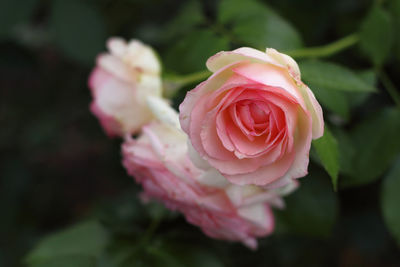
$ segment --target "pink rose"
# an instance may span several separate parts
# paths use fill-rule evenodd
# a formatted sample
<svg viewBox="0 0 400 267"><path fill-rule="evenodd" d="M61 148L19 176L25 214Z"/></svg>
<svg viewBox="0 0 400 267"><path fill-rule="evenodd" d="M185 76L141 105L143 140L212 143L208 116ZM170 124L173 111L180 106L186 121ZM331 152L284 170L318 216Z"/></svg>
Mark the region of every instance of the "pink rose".
<svg viewBox="0 0 400 267"><path fill-rule="evenodd" d="M193 165L187 154L187 137L179 127L178 115L164 102L157 98L149 98L149 104L155 112L158 119L143 127L142 133L137 140L127 137L122 147L123 155L123 164L129 173L143 186L145 198L151 198L164 202L168 208L182 212L189 222L200 227L204 233L211 237L225 240L240 241L251 248L256 248L257 244L256 238L268 235L274 230L274 220L270 206L283 207L281 195L288 193L297 187L297 183L292 183L283 190L268 190L253 185L241 186L230 183L213 168L207 170L199 169Z"/></svg>
<svg viewBox="0 0 400 267"><path fill-rule="evenodd" d="M188 134L190 142L193 147L191 156L200 168L209 165L215 168L232 183L243 185L247 184L266 185L273 187L284 185L293 179L305 176L307 172L311 140L323 136L324 124L322 110L311 91L300 79L300 72L297 64L292 58L273 49L267 49L266 53L250 48L240 48L233 51L217 53L207 61L207 68L215 74L189 92L180 107L180 122L183 130Z"/></svg>
<svg viewBox="0 0 400 267"><path fill-rule="evenodd" d="M107 134L111 136L121 136L134 133L140 130L141 126L149 122L153 118L146 104L146 96L161 96L160 63L151 48L136 40L133 40L128 43L121 39L117 38L112 38L106 43L110 52L99 55L96 66L89 79L89 86L92 90L93 100L91 104L91 111L96 115Z"/></svg>

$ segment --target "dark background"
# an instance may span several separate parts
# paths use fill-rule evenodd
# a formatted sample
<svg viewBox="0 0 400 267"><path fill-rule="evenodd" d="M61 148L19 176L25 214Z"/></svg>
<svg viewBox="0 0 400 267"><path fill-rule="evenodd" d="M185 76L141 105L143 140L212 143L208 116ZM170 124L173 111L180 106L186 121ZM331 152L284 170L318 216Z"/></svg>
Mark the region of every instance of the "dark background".
<svg viewBox="0 0 400 267"><path fill-rule="evenodd" d="M113 235L110 251L121 251L135 245L156 214L163 213L163 221L152 236L150 243L161 249L166 246L177 247L172 254L179 260L191 249L205 253L188 260L202 262L206 266L255 266L400 266L400 253L382 218L380 199L381 181L386 169L367 181L346 183L334 193L328 176L318 164L312 164L309 177L303 179L300 191L287 199L288 212L278 212L277 232L272 236L261 240L258 251L252 252L241 245L207 239L197 228L187 224L181 216L167 213L159 207L142 206L136 198L138 188L121 166L120 140L107 138L96 119L87 109L91 99L86 80L94 64L96 55L105 50L105 41L110 36L140 39L154 47L163 61L165 74L185 74L204 69L205 60L215 52L245 45L237 37L248 30L236 30L236 36L229 33L233 26L228 23L224 29L218 22L219 1L194 1L189 6L188 1L134 0L77 0L71 1L53 0L2 0L0 4L0 254L0 266L23 266L26 254L46 235L87 218L97 218ZM302 46L314 46L326 44L357 31L374 3L366 0L335 0L311 1L271 0L264 3L297 29L302 41L289 39L284 43L265 43L283 50L292 50ZM351 108L351 117L341 124L338 131L348 131L367 116L393 104L378 81L379 94L367 97L363 104ZM358 70L372 69L366 56L355 46L329 59ZM159 264L150 250L126 258L120 266L155 266ZM390 56L384 67L393 81L398 85L399 61L393 61ZM249 36L249 43L257 47L258 39ZM174 102L178 105L184 91ZM333 113L328 109L326 117Z"/></svg>

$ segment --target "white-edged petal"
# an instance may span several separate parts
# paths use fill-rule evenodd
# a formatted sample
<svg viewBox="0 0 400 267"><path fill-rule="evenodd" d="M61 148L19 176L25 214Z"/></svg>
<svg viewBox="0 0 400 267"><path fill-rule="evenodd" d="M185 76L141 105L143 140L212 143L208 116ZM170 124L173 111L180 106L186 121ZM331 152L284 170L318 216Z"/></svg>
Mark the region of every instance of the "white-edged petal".
<svg viewBox="0 0 400 267"><path fill-rule="evenodd" d="M177 112L163 99L159 97L153 96L147 96L146 100L149 107L152 112L157 119L161 122L174 128L179 129L180 129L179 116Z"/></svg>

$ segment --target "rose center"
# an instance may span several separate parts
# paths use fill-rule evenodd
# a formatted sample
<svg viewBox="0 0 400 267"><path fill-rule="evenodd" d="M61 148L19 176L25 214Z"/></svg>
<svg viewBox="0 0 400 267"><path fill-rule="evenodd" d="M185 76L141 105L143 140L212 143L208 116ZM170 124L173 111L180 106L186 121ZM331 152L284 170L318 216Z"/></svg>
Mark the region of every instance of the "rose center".
<svg viewBox="0 0 400 267"><path fill-rule="evenodd" d="M253 118L255 124L263 124L267 122L268 120L268 114L263 110L256 104L255 103L251 103L249 106L249 110L252 118Z"/></svg>
<svg viewBox="0 0 400 267"><path fill-rule="evenodd" d="M252 136L260 136L268 131L269 122L270 118L270 111L268 107L263 102L244 100L246 101L240 101L235 104L236 115L234 115L238 120L238 127L241 128L243 132Z"/></svg>

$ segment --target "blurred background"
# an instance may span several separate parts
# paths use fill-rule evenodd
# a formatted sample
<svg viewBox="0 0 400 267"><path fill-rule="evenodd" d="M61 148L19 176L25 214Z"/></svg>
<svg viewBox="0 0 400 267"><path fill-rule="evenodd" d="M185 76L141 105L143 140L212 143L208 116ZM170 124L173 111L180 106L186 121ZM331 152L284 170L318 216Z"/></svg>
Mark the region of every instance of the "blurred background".
<svg viewBox="0 0 400 267"><path fill-rule="evenodd" d="M400 47L399 43L400 1L345 0L303 1L287 0L254 1L226 0L187 1L169 0L1 0L0 8L0 266L293 266L400 266L399 242L400 238L399 182L400 128L400 114L394 107L395 92L387 93L387 87L394 89L399 84ZM340 170L338 191L334 192L330 178L314 156L309 176L301 180L302 185L298 191L286 199L287 210L277 212L276 232L271 236L260 240L259 250L253 252L241 245L208 239L197 228L186 223L181 215L169 212L158 204L142 205L136 197L140 189L126 173L121 164L120 141L107 138L96 119L88 110L91 97L87 85L87 79L99 52L105 51L105 40L111 36L139 39L155 48L163 62L163 73L166 78L205 70L205 60L216 52L246 46L258 48L273 47L298 57L307 82L321 101L328 122L339 146ZM302 49L331 43L355 33L362 39L353 38L354 44L339 53L326 53L324 60L343 66L345 77L335 76L336 82L323 86L324 79L332 79L329 75L318 80L318 69ZM331 89L351 75L362 85L376 88L377 93L355 93ZM175 107L179 104L190 84L174 98ZM53 238L37 244L47 235L68 228Z"/></svg>

